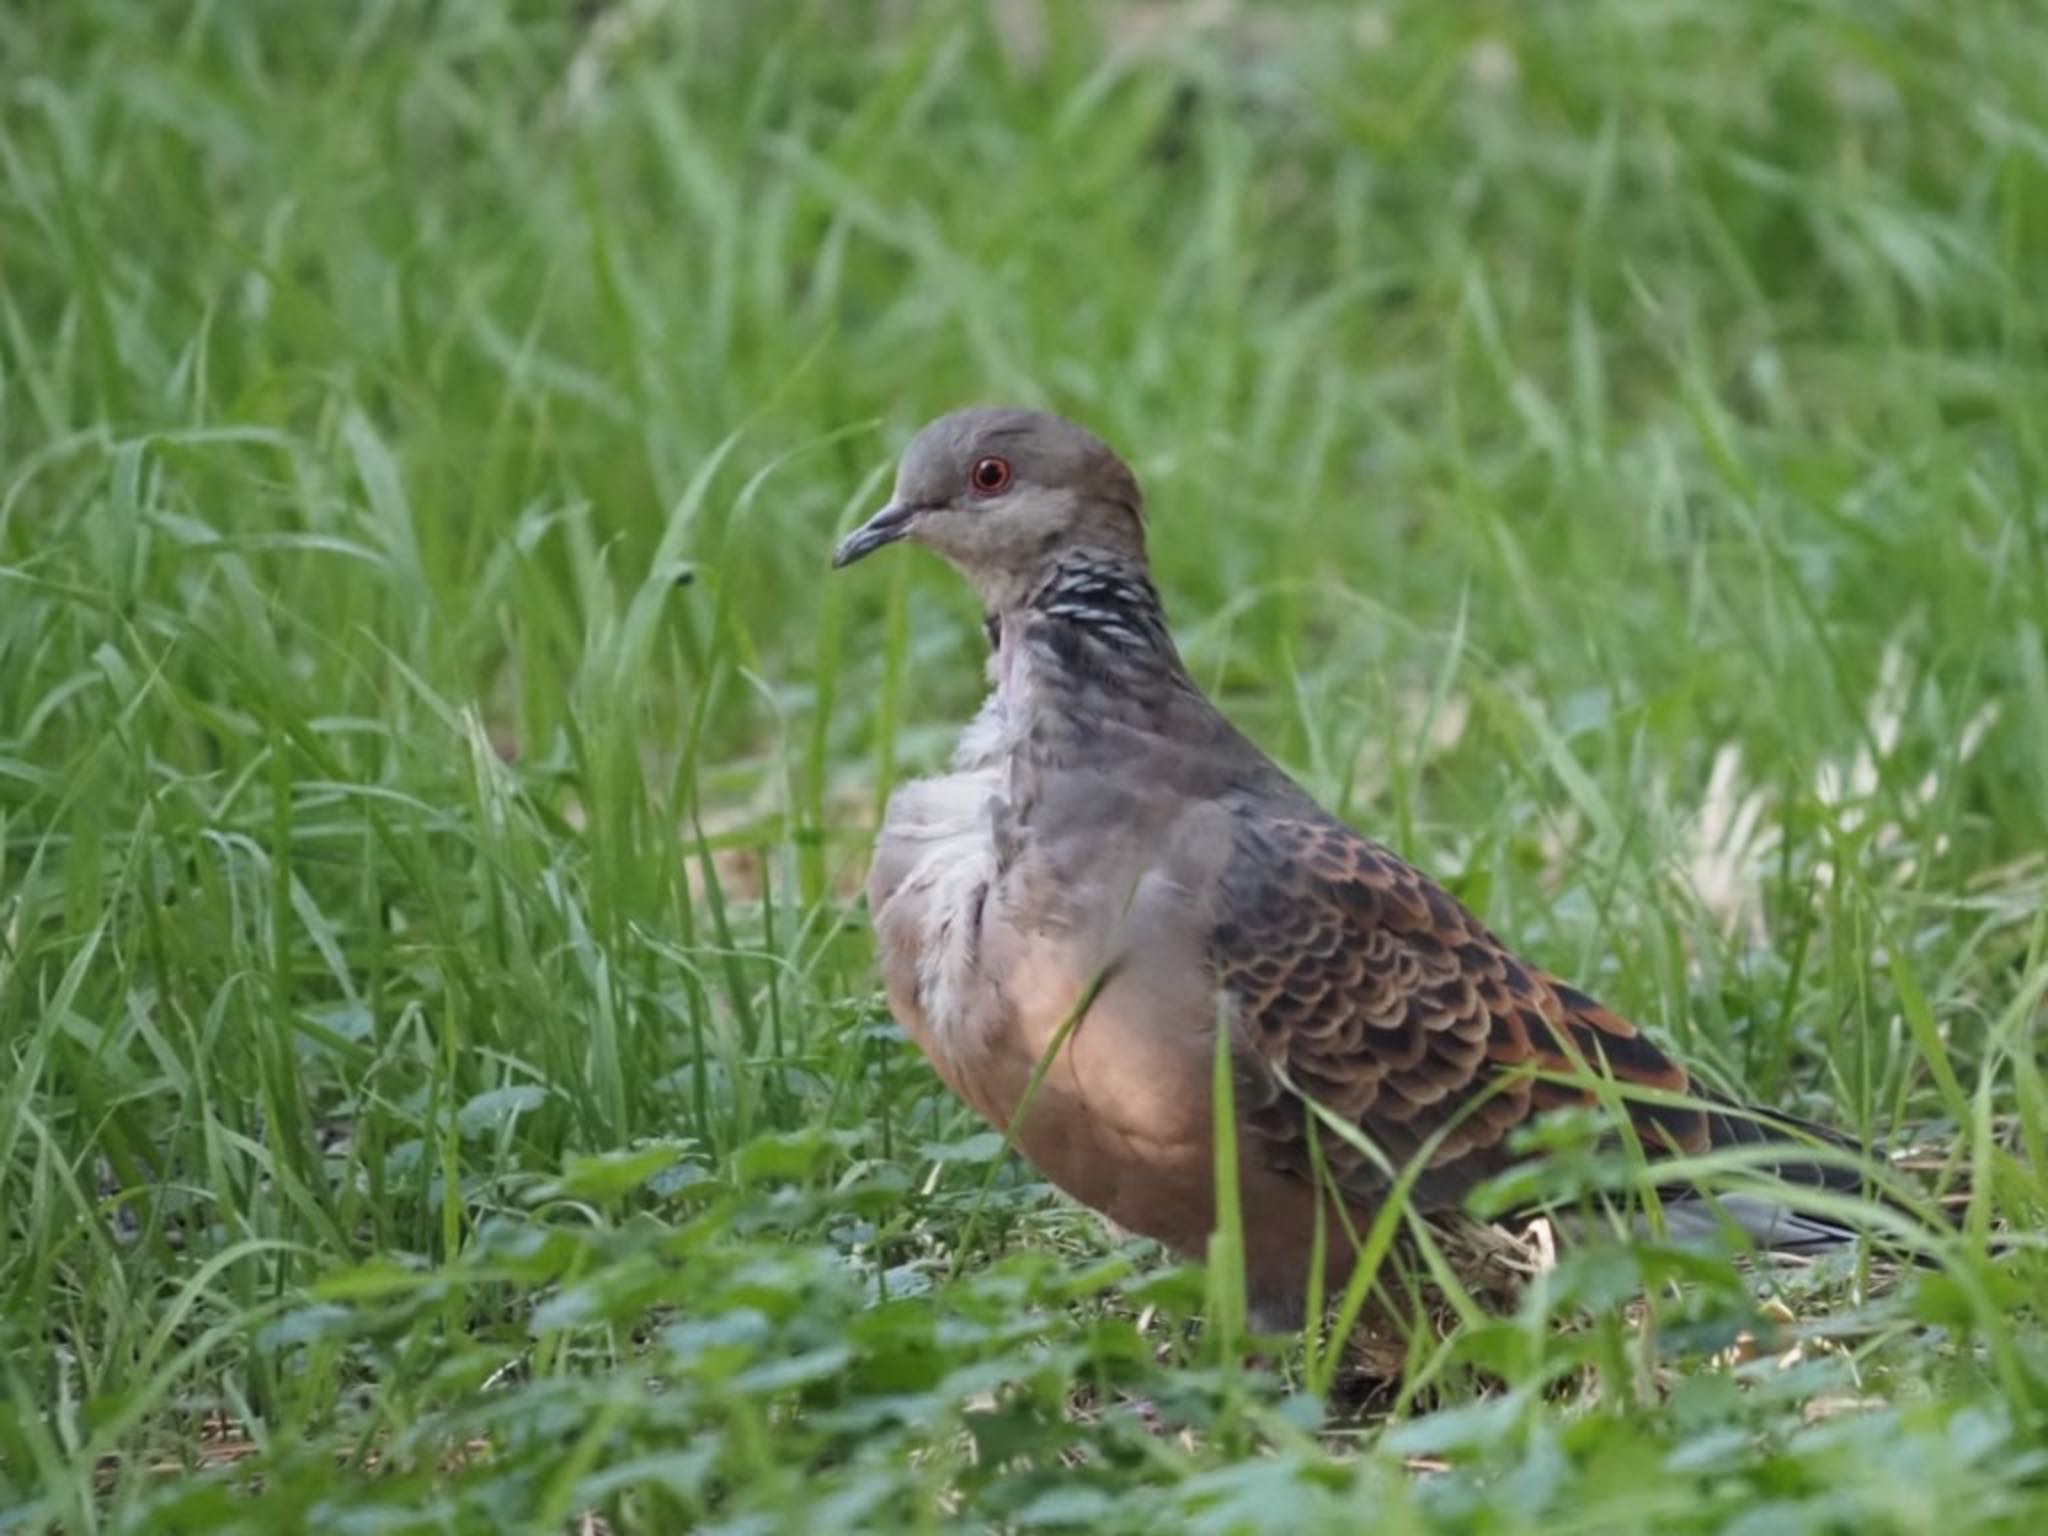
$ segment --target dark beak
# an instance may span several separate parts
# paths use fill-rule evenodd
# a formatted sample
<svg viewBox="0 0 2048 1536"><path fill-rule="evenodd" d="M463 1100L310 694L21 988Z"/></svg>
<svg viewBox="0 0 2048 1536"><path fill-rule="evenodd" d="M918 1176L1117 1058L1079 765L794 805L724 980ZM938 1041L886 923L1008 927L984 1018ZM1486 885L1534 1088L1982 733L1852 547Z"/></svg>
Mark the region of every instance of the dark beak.
<svg viewBox="0 0 2048 1536"><path fill-rule="evenodd" d="M911 505L891 502L842 540L834 552L831 564L836 569L850 565L886 545L901 539L907 534L919 508Z"/></svg>

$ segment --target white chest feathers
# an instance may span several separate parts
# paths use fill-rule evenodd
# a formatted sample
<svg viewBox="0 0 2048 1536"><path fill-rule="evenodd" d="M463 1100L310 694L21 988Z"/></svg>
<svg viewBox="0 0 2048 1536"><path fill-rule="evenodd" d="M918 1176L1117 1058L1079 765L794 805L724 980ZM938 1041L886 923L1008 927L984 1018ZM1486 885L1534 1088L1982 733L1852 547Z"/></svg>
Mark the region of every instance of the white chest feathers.
<svg viewBox="0 0 2048 1536"><path fill-rule="evenodd" d="M993 696L962 737L951 773L902 785L892 797L876 847L869 883L870 903L892 1004L902 1024L944 1070L969 1046L971 1004L988 998L988 985L976 969L979 927L988 892L998 873L991 807L1005 792L1007 756L1002 705Z"/></svg>

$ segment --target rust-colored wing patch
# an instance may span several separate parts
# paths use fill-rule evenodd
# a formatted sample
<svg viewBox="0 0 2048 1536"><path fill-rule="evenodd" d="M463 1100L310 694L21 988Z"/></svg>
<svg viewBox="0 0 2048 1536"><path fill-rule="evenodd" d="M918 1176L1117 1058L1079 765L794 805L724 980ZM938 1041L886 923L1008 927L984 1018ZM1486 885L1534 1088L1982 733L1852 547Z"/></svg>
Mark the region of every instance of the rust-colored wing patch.
<svg viewBox="0 0 2048 1536"><path fill-rule="evenodd" d="M1684 1094L1688 1075L1629 1023L1572 987L1521 961L1446 892L1387 850L1334 821L1248 819L1224 882L1212 947L1220 980L1239 1017L1245 1123L1278 1162L1307 1169L1306 1116L1284 1081L1358 1127L1398 1168L1443 1129L1423 1190L1447 1200L1504 1164L1506 1133L1540 1110L1591 1098L1591 1090L1538 1076L1602 1069L1620 1083ZM1650 1154L1703 1146L1708 1129L1701 1111L1632 1101L1628 1107ZM1385 1184L1383 1175L1352 1145L1326 1134L1321 1151L1335 1176L1362 1194Z"/></svg>

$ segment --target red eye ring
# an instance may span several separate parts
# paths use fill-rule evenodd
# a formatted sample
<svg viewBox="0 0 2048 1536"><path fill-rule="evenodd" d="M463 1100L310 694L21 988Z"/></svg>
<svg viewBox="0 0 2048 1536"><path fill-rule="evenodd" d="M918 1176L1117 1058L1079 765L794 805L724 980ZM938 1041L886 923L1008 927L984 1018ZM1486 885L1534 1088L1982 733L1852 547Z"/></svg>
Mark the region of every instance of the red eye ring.
<svg viewBox="0 0 2048 1536"><path fill-rule="evenodd" d="M1000 493L1010 485L1013 477L1012 466L1007 459L997 456L988 456L976 460L970 469L968 477L969 488L977 495L992 496Z"/></svg>

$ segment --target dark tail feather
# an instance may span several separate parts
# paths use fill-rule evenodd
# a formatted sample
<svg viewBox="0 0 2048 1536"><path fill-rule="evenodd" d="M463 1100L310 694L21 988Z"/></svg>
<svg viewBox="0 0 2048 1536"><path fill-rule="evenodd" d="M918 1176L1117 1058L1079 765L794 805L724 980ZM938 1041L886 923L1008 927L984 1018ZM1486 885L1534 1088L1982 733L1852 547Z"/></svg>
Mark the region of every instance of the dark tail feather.
<svg viewBox="0 0 2048 1536"><path fill-rule="evenodd" d="M1859 1168L1812 1156L1816 1149L1830 1149L1867 1162L1872 1150L1850 1135L1795 1116L1730 1103L1726 1109L1708 1112L1709 1145L1714 1148L1765 1147L1775 1155L1764 1167L1783 1181L1796 1186L1850 1194L1865 1193L1869 1180Z"/></svg>
<svg viewBox="0 0 2048 1536"><path fill-rule="evenodd" d="M1820 1148L1843 1150L1858 1158L1868 1158L1870 1150L1850 1136L1792 1115L1751 1108L1716 1099L1728 1107L1708 1112L1709 1145L1713 1148L1764 1148L1772 1155L1756 1164L1757 1172L1773 1176L1792 1187L1850 1195L1868 1195L1869 1182L1857 1168L1814 1156ZM1804 1254L1852 1243L1859 1234L1838 1221L1758 1194L1738 1193L1715 1195L1689 1188L1660 1192L1674 1235L1718 1230L1724 1223L1732 1223L1762 1247L1779 1253Z"/></svg>

